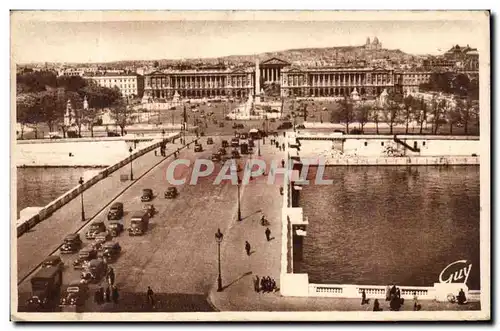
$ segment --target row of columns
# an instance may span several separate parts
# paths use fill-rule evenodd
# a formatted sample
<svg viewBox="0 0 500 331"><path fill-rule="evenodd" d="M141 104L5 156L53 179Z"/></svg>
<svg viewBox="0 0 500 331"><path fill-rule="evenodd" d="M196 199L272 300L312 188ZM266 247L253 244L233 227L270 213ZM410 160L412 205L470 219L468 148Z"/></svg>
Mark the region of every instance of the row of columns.
<svg viewBox="0 0 500 331"><path fill-rule="evenodd" d="M384 74L372 74L370 78L364 73L341 73L337 74L320 74L310 75L310 86L332 86L339 85L356 86L368 84L380 85L384 85L392 83L392 79L390 79L390 75ZM297 75L290 75L287 79L288 86L299 86L304 85L306 79L301 79L301 76Z"/></svg>
<svg viewBox="0 0 500 331"><path fill-rule="evenodd" d="M279 68L262 68L261 71L261 77L263 77L263 80L266 81L274 82L278 82L280 81L281 69Z"/></svg>
<svg viewBox="0 0 500 331"><path fill-rule="evenodd" d="M167 87L180 88L224 88L228 86L237 87L246 87L251 86L251 77L246 77L242 75L237 76L233 76L184 76L162 77L151 77L149 86L154 89Z"/></svg>
<svg viewBox="0 0 500 331"><path fill-rule="evenodd" d="M227 90L224 88L221 89L210 89L188 90L178 90L178 94L182 97L201 97L199 98L207 97L220 96L231 95L239 97L245 97L249 95L249 89L231 89ZM172 90L158 89L152 89L150 95L154 98L168 98L172 97L174 92Z"/></svg>

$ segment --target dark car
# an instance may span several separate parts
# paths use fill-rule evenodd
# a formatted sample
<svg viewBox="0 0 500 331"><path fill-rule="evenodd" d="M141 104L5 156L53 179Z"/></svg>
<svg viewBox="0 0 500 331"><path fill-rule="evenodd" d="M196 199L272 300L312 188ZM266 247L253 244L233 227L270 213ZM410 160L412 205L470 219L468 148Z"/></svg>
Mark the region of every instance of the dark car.
<svg viewBox="0 0 500 331"><path fill-rule="evenodd" d="M236 137L232 139L231 142L231 147L239 147L239 137Z"/></svg>
<svg viewBox="0 0 500 331"><path fill-rule="evenodd" d="M123 203L119 202L115 202L111 206L107 216L108 220L118 220L122 218L124 212Z"/></svg>
<svg viewBox="0 0 500 331"><path fill-rule="evenodd" d="M293 124L290 122L284 122L280 124L277 128L279 130L285 130L293 128Z"/></svg>
<svg viewBox="0 0 500 331"><path fill-rule="evenodd" d="M122 249L118 242L108 242L103 245L102 250L102 254L103 258L106 263L110 263L116 261L116 260L120 254Z"/></svg>
<svg viewBox="0 0 500 331"><path fill-rule="evenodd" d="M102 232L98 234L95 238L94 247L98 250L100 250L105 242L112 240L113 237L112 236L107 230L106 232Z"/></svg>
<svg viewBox="0 0 500 331"><path fill-rule="evenodd" d="M224 127L224 123L222 122L220 122L219 125L220 128Z"/></svg>
<svg viewBox="0 0 500 331"><path fill-rule="evenodd" d="M255 144L253 139L251 138L249 139L248 140L248 144L249 148L251 148L255 147Z"/></svg>
<svg viewBox="0 0 500 331"><path fill-rule="evenodd" d="M90 226L90 227L86 234L86 238L90 240L91 239L95 239L98 234L106 231L106 227L103 221L94 221Z"/></svg>
<svg viewBox="0 0 500 331"><path fill-rule="evenodd" d="M99 283L101 279L105 276L108 268L107 263L102 258L96 258L89 261L82 270L81 277L83 283Z"/></svg>
<svg viewBox="0 0 500 331"><path fill-rule="evenodd" d="M212 138L210 137L208 137L207 140L207 145L211 145L215 143L214 142Z"/></svg>
<svg viewBox="0 0 500 331"><path fill-rule="evenodd" d="M82 243L80 236L78 233L73 233L75 234L70 234L65 237L62 247L60 248L60 252L63 254L69 254L74 253L80 250Z"/></svg>
<svg viewBox="0 0 500 331"><path fill-rule="evenodd" d="M178 193L177 188L172 186L167 189L164 195L164 197L168 199L172 199L178 196Z"/></svg>
<svg viewBox="0 0 500 331"><path fill-rule="evenodd" d="M231 156L232 158L236 159L240 158L240 152L239 154L238 150L234 149L233 151L232 149Z"/></svg>
<svg viewBox="0 0 500 331"><path fill-rule="evenodd" d="M110 222L108 226L108 229L112 237L116 237L121 234L124 230L124 226L122 222L116 221L112 221L114 222Z"/></svg>
<svg viewBox="0 0 500 331"><path fill-rule="evenodd" d="M196 145L195 143L194 151L197 152L202 152L203 150L202 145L197 143Z"/></svg>
<svg viewBox="0 0 500 331"><path fill-rule="evenodd" d="M301 124L297 125L296 124L296 129L305 129L305 125Z"/></svg>
<svg viewBox="0 0 500 331"><path fill-rule="evenodd" d="M221 160L221 155L218 153L213 153L211 157L211 160L214 162L220 162Z"/></svg>
<svg viewBox="0 0 500 331"><path fill-rule="evenodd" d="M56 255L54 255L47 257L42 263L42 267L45 268L50 267L54 267L58 268L62 270L64 268L64 264L60 256Z"/></svg>
<svg viewBox="0 0 500 331"><path fill-rule="evenodd" d="M152 189L143 189L143 192L141 197L141 201L143 202L147 202L152 200L153 198L153 193Z"/></svg>
<svg viewBox="0 0 500 331"><path fill-rule="evenodd" d="M156 212L156 210L153 204L146 204L143 206L143 210L147 212L148 212L149 216L152 217L153 217Z"/></svg>
<svg viewBox="0 0 500 331"><path fill-rule="evenodd" d="M97 258L97 252L94 247L86 247L79 252L78 257L73 263L73 267L76 269L80 269L84 268L84 264L96 258Z"/></svg>
<svg viewBox="0 0 500 331"><path fill-rule="evenodd" d="M107 134L108 137L119 137L120 135L119 133L108 131Z"/></svg>
<svg viewBox="0 0 500 331"><path fill-rule="evenodd" d="M222 147L225 148L229 147L229 144L227 140L222 140Z"/></svg>
<svg viewBox="0 0 500 331"><path fill-rule="evenodd" d="M222 148L219 148L218 153L221 155L226 155L227 153L226 149L224 147L220 147Z"/></svg>
<svg viewBox="0 0 500 331"><path fill-rule="evenodd" d="M71 282L68 286L63 292L60 301L60 306L63 311L74 311L75 308L79 308L84 305L87 300L89 291L88 285L83 283L82 284L80 280L76 280Z"/></svg>

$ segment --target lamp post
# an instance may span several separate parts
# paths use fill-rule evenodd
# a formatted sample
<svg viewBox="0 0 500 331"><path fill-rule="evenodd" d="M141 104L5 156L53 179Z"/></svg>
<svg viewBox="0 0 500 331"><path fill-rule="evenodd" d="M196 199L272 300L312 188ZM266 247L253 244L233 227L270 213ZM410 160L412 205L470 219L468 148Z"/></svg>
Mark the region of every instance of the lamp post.
<svg viewBox="0 0 500 331"><path fill-rule="evenodd" d="M238 201L237 199L238 205L238 212L237 221L241 222L242 221L241 212L240 191L240 187L241 181L238 175L238 182L237 186L238 190Z"/></svg>
<svg viewBox="0 0 500 331"><path fill-rule="evenodd" d="M223 235L220 230L220 227L217 232L216 234L215 232L215 238L218 245L218 277L217 284L218 282L218 287L217 291L220 292L223 290L222 285L221 270L221 266L220 247L221 243L223 239Z"/></svg>
<svg viewBox="0 0 500 331"><path fill-rule="evenodd" d="M83 203L83 190L82 188L81 195L81 221L84 222L85 220L84 201ZM84 182L83 177L80 177L79 182L78 182L81 186Z"/></svg>
<svg viewBox="0 0 500 331"><path fill-rule="evenodd" d="M258 139L258 156L261 156L260 145L260 139Z"/></svg>
<svg viewBox="0 0 500 331"><path fill-rule="evenodd" d="M132 147L129 147L130 159L130 179L132 182L133 178L133 174L132 161L131 154L133 150L132 151Z"/></svg>

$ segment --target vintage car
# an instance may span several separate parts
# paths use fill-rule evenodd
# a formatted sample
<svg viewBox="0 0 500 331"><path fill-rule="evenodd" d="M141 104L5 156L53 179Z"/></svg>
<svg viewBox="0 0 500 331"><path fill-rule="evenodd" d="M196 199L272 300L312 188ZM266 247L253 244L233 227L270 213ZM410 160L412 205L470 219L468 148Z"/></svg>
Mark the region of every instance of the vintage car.
<svg viewBox="0 0 500 331"><path fill-rule="evenodd" d="M129 236L139 236L144 235L148 228L149 222L149 215L147 212L143 211L136 211L132 216L130 222L130 227L128 228Z"/></svg>
<svg viewBox="0 0 500 331"><path fill-rule="evenodd" d="M220 128L224 127L224 123L222 122L220 122L219 125Z"/></svg>
<svg viewBox="0 0 500 331"><path fill-rule="evenodd" d="M47 308L50 304L52 302L57 299L62 283L62 271L59 267L53 267L40 268L31 279L32 294L26 303L29 310L34 310L35 311Z"/></svg>
<svg viewBox="0 0 500 331"><path fill-rule="evenodd" d="M226 149L224 147L220 147L222 148L219 148L218 153L221 155L226 155L227 153Z"/></svg>
<svg viewBox="0 0 500 331"><path fill-rule="evenodd" d="M178 196L178 192L176 187L172 186L168 188L164 195L164 197L168 199L172 199Z"/></svg>
<svg viewBox="0 0 500 331"><path fill-rule="evenodd" d="M241 158L240 157L240 153L237 151L239 150L233 149L231 153L231 157L235 159Z"/></svg>
<svg viewBox="0 0 500 331"><path fill-rule="evenodd" d="M146 204L143 206L143 210L147 212L148 212L150 217L153 217L156 212L156 210L153 204Z"/></svg>
<svg viewBox="0 0 500 331"><path fill-rule="evenodd" d="M196 143L194 149L195 152L202 152L203 150L202 145L198 143Z"/></svg>
<svg viewBox="0 0 500 331"><path fill-rule="evenodd" d="M105 242L112 240L112 238L111 234L107 231L105 232L99 233L95 238L95 240L93 244L93 246L96 250L100 250Z"/></svg>
<svg viewBox="0 0 500 331"><path fill-rule="evenodd" d="M110 220L118 220L122 218L124 213L123 203L119 202L116 202L112 204L108 213L107 219Z"/></svg>
<svg viewBox="0 0 500 331"><path fill-rule="evenodd" d="M240 135L240 139L244 140L248 139L248 135L245 133L241 133Z"/></svg>
<svg viewBox="0 0 500 331"><path fill-rule="evenodd" d="M152 200L153 198L153 193L152 189L143 189L142 195L141 197L141 201L143 202L147 202Z"/></svg>
<svg viewBox="0 0 500 331"><path fill-rule="evenodd" d="M214 142L212 138L210 137L208 137L207 140L207 145L211 145L215 143Z"/></svg>
<svg viewBox="0 0 500 331"><path fill-rule="evenodd" d="M122 231L123 233L124 227L124 226L122 222L118 221L112 221L114 222L110 222L108 226L108 229L112 237L116 237L121 234Z"/></svg>
<svg viewBox="0 0 500 331"><path fill-rule="evenodd" d="M73 263L74 270L75 269L82 269L84 268L86 263L93 259L97 258L97 251L94 247L90 246L92 247L86 247L81 250L78 255L78 257Z"/></svg>
<svg viewBox="0 0 500 331"><path fill-rule="evenodd" d="M221 161L221 157L220 153L213 153L211 157L211 160L214 162L219 162Z"/></svg>
<svg viewBox="0 0 500 331"><path fill-rule="evenodd" d="M231 142L231 147L235 147L233 148L239 147L240 140L239 137L236 137L232 139Z"/></svg>
<svg viewBox="0 0 500 331"><path fill-rule="evenodd" d="M111 263L115 261L117 261L116 260L120 254L122 248L121 247L118 242L109 241L111 242L106 242L102 247L102 256L105 262L107 263Z"/></svg>
<svg viewBox="0 0 500 331"><path fill-rule="evenodd" d="M82 308L87 300L89 293L89 289L87 284L83 283L79 280L75 280L71 282L63 292L60 299L60 303L59 307L61 307L63 312L72 312L76 309Z"/></svg>
<svg viewBox="0 0 500 331"><path fill-rule="evenodd" d="M107 263L102 259L96 258L89 261L82 270L81 277L83 283L98 283L106 274L108 268Z"/></svg>
<svg viewBox="0 0 500 331"><path fill-rule="evenodd" d="M248 140L248 146L251 148L255 147L255 144L253 139L251 138L249 139Z"/></svg>
<svg viewBox="0 0 500 331"><path fill-rule="evenodd" d="M225 148L229 147L229 144L227 140L222 140L222 147Z"/></svg>
<svg viewBox="0 0 500 331"><path fill-rule="evenodd" d="M60 249L61 254L67 254L74 253L80 250L80 249L82 245L82 241L79 234L77 233L73 233L75 234L70 234L66 236Z"/></svg>
<svg viewBox="0 0 500 331"><path fill-rule="evenodd" d="M60 256L56 255L54 255L47 257L42 263L42 268L55 267L61 270L64 268L64 264Z"/></svg>
<svg viewBox="0 0 500 331"><path fill-rule="evenodd" d="M89 229L86 234L86 238L90 240L91 239L95 239L95 238L99 233L104 232L106 231L106 227L103 221L96 221L92 222Z"/></svg>

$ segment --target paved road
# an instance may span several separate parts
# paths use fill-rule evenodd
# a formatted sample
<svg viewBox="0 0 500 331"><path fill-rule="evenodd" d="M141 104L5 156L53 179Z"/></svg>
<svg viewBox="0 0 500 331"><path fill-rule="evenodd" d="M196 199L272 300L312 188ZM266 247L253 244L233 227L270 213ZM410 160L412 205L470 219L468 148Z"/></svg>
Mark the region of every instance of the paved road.
<svg viewBox="0 0 500 331"><path fill-rule="evenodd" d="M124 234L117 238L123 250L117 262L113 264L116 275L116 284L120 290L123 300L119 307L96 307L89 303L89 310L111 310L144 311L144 301L135 302L150 285L157 294L160 300L155 310L168 311L176 311L209 310L210 308L205 299L216 278L216 245L214 235L218 227L225 233L236 221L236 205L237 187L225 180L219 185L212 185L217 173L200 179L198 185L186 185L178 186L179 196L173 200L164 199L163 193L169 185L165 179L165 170L172 160L167 160L134 184L116 200L124 203L126 214L124 219L127 226L132 212L141 209L140 195L143 188L152 188L156 195L153 203L159 212L151 219L149 231L143 237L130 237ZM180 158L191 160L191 167L179 166L175 177L191 175L195 158L209 158L213 149L219 148L222 137L216 137L214 145L207 146L202 138L206 151L194 154L192 147L180 153ZM62 280L66 283L79 278L79 273L67 266ZM20 299L21 304L29 294L29 281L19 285ZM63 256L66 265L70 265L77 255ZM96 217L104 220L107 208ZM74 211L77 215L79 211L78 206L73 206ZM217 164L216 170L222 166Z"/></svg>

